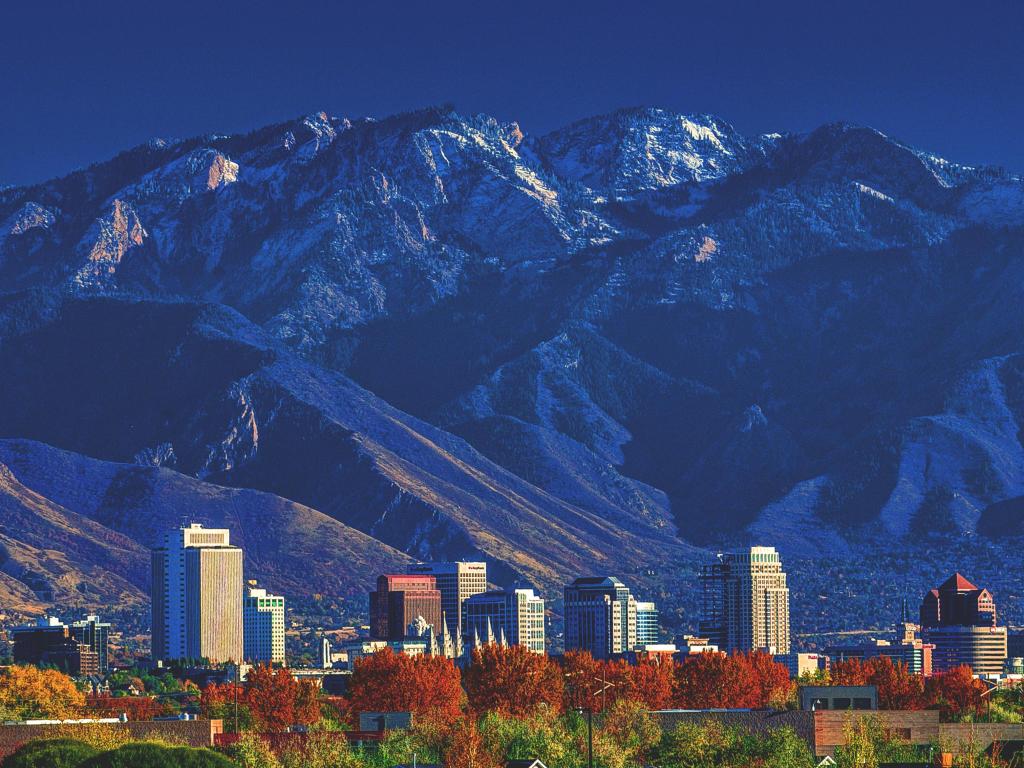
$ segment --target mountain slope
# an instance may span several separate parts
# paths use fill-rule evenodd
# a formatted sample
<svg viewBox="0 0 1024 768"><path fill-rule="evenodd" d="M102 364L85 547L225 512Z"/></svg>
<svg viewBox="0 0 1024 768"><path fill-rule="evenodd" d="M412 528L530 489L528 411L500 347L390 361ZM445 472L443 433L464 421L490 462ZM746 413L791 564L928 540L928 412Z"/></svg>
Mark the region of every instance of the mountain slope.
<svg viewBox="0 0 1024 768"><path fill-rule="evenodd" d="M293 596L308 596L316 590L347 597L362 595L377 570L402 567L408 557L312 509L269 494L225 488L201 482L166 469L99 461L26 440L1 440L0 449L0 503L3 509L4 575L14 579L22 591L11 607L22 610L56 602L61 605L143 605L149 592L149 551L167 530L189 520L232 529L232 541L245 549L247 576Z"/></svg>
<svg viewBox="0 0 1024 768"><path fill-rule="evenodd" d="M486 556L499 576L525 576L540 584L557 584L569 570L603 562L638 569L654 551L662 557L679 557L689 550L644 521L608 520L546 494L483 458L461 440L396 411L344 377L309 364L276 345L238 315L216 306L97 299L64 301L52 318L33 330L7 338L0 352L0 400L24 404L0 415L0 435L23 435L99 458L164 466L220 484L263 490L305 504L412 556L427 558Z"/></svg>
<svg viewBox="0 0 1024 768"><path fill-rule="evenodd" d="M314 115L240 135L155 142L52 182L0 194L0 436L34 439L95 458L163 467L219 485L264 491L308 507L411 557L488 557L498 582L523 575L551 589L577 573L608 569L660 590L682 623L694 604L683 577L708 547L768 540L796 558L832 550L880 557L930 532L935 553L959 551L950 542L1013 533L1024 461L1019 366L1024 250L1024 182L1002 170L960 166L865 127L832 123L806 134L745 137L720 118L640 108L589 118L542 137L526 135L517 124L435 108L377 120Z"/></svg>

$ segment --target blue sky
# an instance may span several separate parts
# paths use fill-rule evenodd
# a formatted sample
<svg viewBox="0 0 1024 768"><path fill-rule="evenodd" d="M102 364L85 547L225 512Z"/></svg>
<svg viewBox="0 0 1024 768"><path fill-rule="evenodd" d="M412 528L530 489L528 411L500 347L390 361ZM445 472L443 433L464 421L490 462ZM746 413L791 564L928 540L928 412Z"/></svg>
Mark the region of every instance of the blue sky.
<svg viewBox="0 0 1024 768"><path fill-rule="evenodd" d="M448 101L466 113L485 112L539 134L581 117L639 104L720 115L744 132L803 131L836 119L867 124L914 145L965 163L1001 165L1024 173L1024 3L897 0L790 2L514 2L233 2L105 2L6 3L0 13L0 185L28 183L61 174L152 138L236 132L319 110L345 116L378 116Z"/></svg>

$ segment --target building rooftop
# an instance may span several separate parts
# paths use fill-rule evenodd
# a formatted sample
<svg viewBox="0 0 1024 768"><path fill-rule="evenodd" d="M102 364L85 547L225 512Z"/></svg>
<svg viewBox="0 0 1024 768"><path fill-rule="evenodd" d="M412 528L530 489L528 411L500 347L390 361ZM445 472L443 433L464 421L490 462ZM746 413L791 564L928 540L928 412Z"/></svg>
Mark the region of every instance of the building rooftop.
<svg viewBox="0 0 1024 768"><path fill-rule="evenodd" d="M961 574L957 572L943 583L938 589L942 591L953 590L960 592L964 592L977 591L979 588L968 580Z"/></svg>

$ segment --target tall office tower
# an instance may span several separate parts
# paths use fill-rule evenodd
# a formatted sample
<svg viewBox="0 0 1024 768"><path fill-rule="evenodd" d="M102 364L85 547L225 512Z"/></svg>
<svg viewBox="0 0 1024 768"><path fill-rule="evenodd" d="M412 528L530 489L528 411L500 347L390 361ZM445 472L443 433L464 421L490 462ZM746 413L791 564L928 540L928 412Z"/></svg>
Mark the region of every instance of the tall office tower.
<svg viewBox="0 0 1024 768"><path fill-rule="evenodd" d="M932 669L936 672L946 671L966 663L976 675L1002 673L1008 650L1007 628L996 625L996 610L992 596L986 589L978 588L957 572L936 589L930 590L925 596L920 607L921 637L924 643L933 645L932 656Z"/></svg>
<svg viewBox="0 0 1024 768"><path fill-rule="evenodd" d="M433 635L442 634L442 595L436 586L435 577L428 575L387 574L379 576L376 589L369 594L371 636L377 639L397 641L406 638L408 626L421 616L433 629Z"/></svg>
<svg viewBox="0 0 1024 768"><path fill-rule="evenodd" d="M245 592L243 604L244 661L285 664L285 609L283 597L266 593L265 589L258 588L251 581Z"/></svg>
<svg viewBox="0 0 1024 768"><path fill-rule="evenodd" d="M97 615L88 615L85 619L73 622L69 625L69 635L77 641L87 646L97 654L99 674L106 675L109 669L108 662L108 648L110 624L100 622Z"/></svg>
<svg viewBox="0 0 1024 768"><path fill-rule="evenodd" d="M465 638L463 615L463 602L473 595L487 591L487 568L485 562L460 562L417 563L409 566L407 570L409 574L431 575L436 579L436 586L442 596L442 610L448 625L448 630L454 638Z"/></svg>
<svg viewBox="0 0 1024 768"><path fill-rule="evenodd" d="M616 577L580 577L564 588L564 606L565 622L564 645L566 650L576 649L589 651L594 658L604 659L633 650L637 644L637 603L627 587Z"/></svg>
<svg viewBox="0 0 1024 768"><path fill-rule="evenodd" d="M707 635L712 643L729 652L763 650L775 654L788 654L791 649L789 615L789 591L779 555L774 548L759 546L720 554L716 563L703 567L701 577L704 607L700 630L701 634Z"/></svg>
<svg viewBox="0 0 1024 768"><path fill-rule="evenodd" d="M153 658L162 660L207 658L212 662L240 661L243 657L243 554L241 549L230 545L230 532L226 529L208 529L199 524L191 524L166 534L163 543L152 551L152 568Z"/></svg>
<svg viewBox="0 0 1024 768"><path fill-rule="evenodd" d="M642 646L660 643L659 613L654 602L638 602L636 606L637 610L637 631L636 646Z"/></svg>
<svg viewBox="0 0 1024 768"><path fill-rule="evenodd" d="M484 639L490 630L499 640L503 637L509 645L522 645L537 653L545 653L544 600L531 589L523 588L511 588L480 593L469 597L464 604L464 629L470 640L478 637Z"/></svg>

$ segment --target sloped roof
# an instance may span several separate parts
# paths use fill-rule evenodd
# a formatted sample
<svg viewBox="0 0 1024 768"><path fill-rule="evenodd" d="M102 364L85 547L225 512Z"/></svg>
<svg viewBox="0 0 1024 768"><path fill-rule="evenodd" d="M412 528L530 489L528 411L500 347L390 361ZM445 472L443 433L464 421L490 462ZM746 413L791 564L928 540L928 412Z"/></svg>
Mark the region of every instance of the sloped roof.
<svg viewBox="0 0 1024 768"><path fill-rule="evenodd" d="M957 572L947 580L939 587L940 591L954 590L960 592L977 591L979 588L966 579L963 575Z"/></svg>

